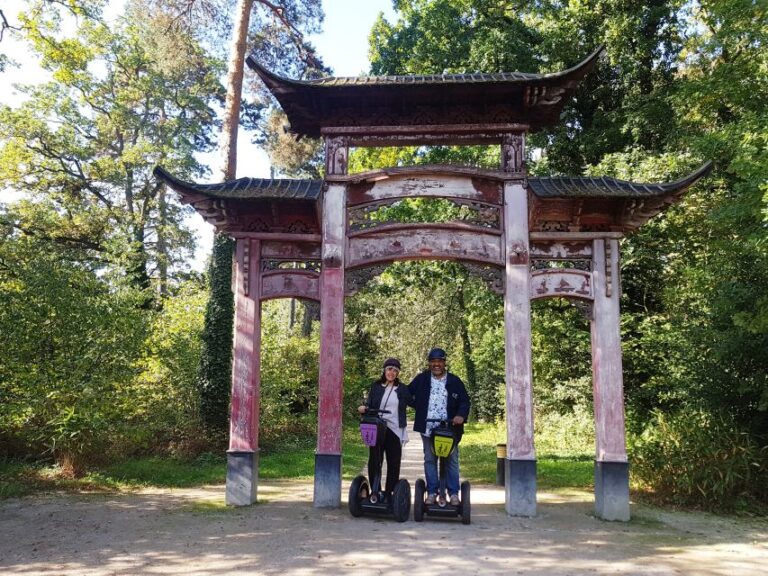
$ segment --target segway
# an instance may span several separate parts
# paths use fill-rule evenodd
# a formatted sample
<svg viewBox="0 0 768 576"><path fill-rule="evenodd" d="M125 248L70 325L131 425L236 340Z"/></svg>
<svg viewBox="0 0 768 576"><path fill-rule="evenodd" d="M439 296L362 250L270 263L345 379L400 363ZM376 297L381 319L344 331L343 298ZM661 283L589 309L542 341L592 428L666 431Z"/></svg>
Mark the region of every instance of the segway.
<svg viewBox="0 0 768 576"><path fill-rule="evenodd" d="M350 513L354 517L359 517L365 514L373 514L382 515L391 514L399 523L407 520L410 514L411 498L410 483L405 479L399 479L396 484L391 498L387 498L387 493L381 488L381 469L378 474L369 482L365 475L359 475L353 480L349 490L348 504ZM360 431L364 444L377 451L378 461L383 463L384 441L387 430L387 424L380 416L390 411L368 408L361 418Z"/></svg>
<svg viewBox="0 0 768 576"><path fill-rule="evenodd" d="M423 521L425 515L443 518L450 518L461 517L462 524L469 525L471 520L470 485L469 481L462 482L460 486L460 503L454 507L446 498L447 472L447 459L456 448L458 443L452 426L449 421L440 419L427 419L426 422L439 422L439 426L432 431L431 440L431 448L433 453L438 459L439 485L438 500L433 504L427 504L425 500L426 490L426 482L422 479L418 479L415 484L414 503L414 521L419 522Z"/></svg>

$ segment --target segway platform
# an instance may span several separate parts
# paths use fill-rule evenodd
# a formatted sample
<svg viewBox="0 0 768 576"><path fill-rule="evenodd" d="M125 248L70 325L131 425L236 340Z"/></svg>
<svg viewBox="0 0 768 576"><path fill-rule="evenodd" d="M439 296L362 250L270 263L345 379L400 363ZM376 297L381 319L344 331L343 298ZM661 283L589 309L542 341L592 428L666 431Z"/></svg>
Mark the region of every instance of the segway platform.
<svg viewBox="0 0 768 576"><path fill-rule="evenodd" d="M431 449L438 459L438 469L440 480L440 496L434 504L426 504L426 482L422 479L418 479L415 484L414 497L414 520L418 522L423 521L425 515L437 518L453 518L460 517L463 524L468 525L471 521L470 484L467 480L460 484L460 501L458 505L451 505L445 494L446 461L458 444L453 429L446 421L428 419L427 422L440 421L440 427L433 429Z"/></svg>
<svg viewBox="0 0 768 576"><path fill-rule="evenodd" d="M405 479L401 479L396 483L391 498L388 498L386 492L381 489L380 477L374 478L371 483L365 475L359 475L353 481L349 489L348 502L350 514L354 517L359 517L365 514L388 515L392 514L399 523L407 520L410 514L411 496L410 483ZM361 419L360 431L364 444L373 449L383 450L384 436L386 432L386 424L380 415L386 411L375 409L368 409Z"/></svg>

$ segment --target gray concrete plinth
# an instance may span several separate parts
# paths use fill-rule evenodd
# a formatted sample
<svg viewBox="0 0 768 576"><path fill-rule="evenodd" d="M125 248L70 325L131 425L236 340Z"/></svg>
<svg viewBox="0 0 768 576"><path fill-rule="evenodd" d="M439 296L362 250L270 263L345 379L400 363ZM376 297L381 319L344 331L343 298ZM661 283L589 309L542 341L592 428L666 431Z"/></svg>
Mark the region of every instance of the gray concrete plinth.
<svg viewBox="0 0 768 576"><path fill-rule="evenodd" d="M505 473L506 509L507 514L511 516L517 516L532 517L536 515L536 460L512 460L506 459L505 464L506 469Z"/></svg>
<svg viewBox="0 0 768 576"><path fill-rule="evenodd" d="M594 475L595 483L595 513L598 518L610 521L630 521L629 489L629 464L625 462L611 462L595 461Z"/></svg>
<svg viewBox="0 0 768 576"><path fill-rule="evenodd" d="M227 505L238 506L247 506L253 504L257 499L258 477L258 452L249 452L229 451L227 455L227 466L225 500Z"/></svg>
<svg viewBox="0 0 768 576"><path fill-rule="evenodd" d="M315 460L314 495L313 502L315 508L333 508L341 506L341 455L329 454L316 454Z"/></svg>

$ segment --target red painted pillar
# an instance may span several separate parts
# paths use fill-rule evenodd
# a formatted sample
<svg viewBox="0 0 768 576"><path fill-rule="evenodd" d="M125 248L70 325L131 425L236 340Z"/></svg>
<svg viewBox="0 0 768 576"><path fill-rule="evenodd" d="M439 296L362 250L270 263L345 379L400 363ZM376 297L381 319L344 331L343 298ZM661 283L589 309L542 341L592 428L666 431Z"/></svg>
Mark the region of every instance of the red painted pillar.
<svg viewBox="0 0 768 576"><path fill-rule="evenodd" d="M593 265L594 311L591 326L593 386L596 440L595 482L596 516L609 520L629 521L629 501L628 468L625 440L625 430L622 365L620 330L620 291L619 248L617 239L594 239L593 244Z"/></svg>
<svg viewBox="0 0 768 576"><path fill-rule="evenodd" d="M504 224L506 256L504 309L505 329L505 362L507 441L507 455L505 479L506 489L506 510L509 515L520 516L534 516L536 512L536 465L533 435L533 407L532 384L529 241L527 191L520 181L505 182L504 197Z"/></svg>
<svg viewBox="0 0 768 576"><path fill-rule="evenodd" d="M337 184L330 184L324 193L322 203L322 267L320 277L320 317L321 322L319 372L319 393L317 449L315 462L314 507L338 507L341 502L341 450L343 383L344 278L344 265L346 186Z"/></svg>
<svg viewBox="0 0 768 576"><path fill-rule="evenodd" d="M261 329L260 292L260 241L242 238L236 242L235 265L233 277L233 290L235 294L235 306L230 427L226 491L226 503L233 505L250 505L257 500L258 472L258 439L260 388L260 341Z"/></svg>

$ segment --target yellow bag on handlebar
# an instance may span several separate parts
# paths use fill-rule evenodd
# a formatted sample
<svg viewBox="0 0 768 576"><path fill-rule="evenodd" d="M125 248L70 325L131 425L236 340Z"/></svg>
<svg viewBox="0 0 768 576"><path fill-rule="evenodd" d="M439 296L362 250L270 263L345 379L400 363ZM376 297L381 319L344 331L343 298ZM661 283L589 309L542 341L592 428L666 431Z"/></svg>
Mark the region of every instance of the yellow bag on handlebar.
<svg viewBox="0 0 768 576"><path fill-rule="evenodd" d="M455 441L454 431L449 428L438 428L432 431L432 448L434 453L437 457L444 458L448 457L454 449Z"/></svg>

